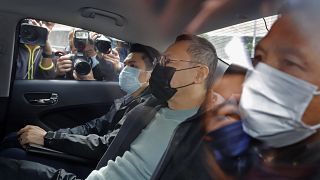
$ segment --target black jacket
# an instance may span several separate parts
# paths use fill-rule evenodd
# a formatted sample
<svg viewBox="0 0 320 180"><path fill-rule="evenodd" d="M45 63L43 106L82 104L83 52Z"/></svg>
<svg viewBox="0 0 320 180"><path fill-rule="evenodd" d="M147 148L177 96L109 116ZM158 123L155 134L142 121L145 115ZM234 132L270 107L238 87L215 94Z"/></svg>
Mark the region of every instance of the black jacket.
<svg viewBox="0 0 320 180"><path fill-rule="evenodd" d="M145 90L139 97L134 98L127 96L115 100L108 113L98 118L92 120L83 125L78 126L73 128L61 129L54 132L50 131L46 134L44 143L45 147L47 147L74 155L86 158L95 162L99 162L98 161L109 146L114 138L117 134L119 130L122 125L124 120L120 121L124 115L137 105L141 103L151 96L149 90Z"/></svg>
<svg viewBox="0 0 320 180"><path fill-rule="evenodd" d="M14 78L19 79L54 79L55 75L54 69L54 65L52 64L50 68L45 68L41 67L41 62L43 58L42 54L43 50L43 47L36 47L35 49L31 50L28 45L23 44L19 44L19 51L17 59L16 77Z"/></svg>
<svg viewBox="0 0 320 180"><path fill-rule="evenodd" d="M212 175L209 169L207 169L206 155L205 153L203 137L204 137L204 133L201 126L201 109L197 114L183 122L177 127L167 148L155 170L153 174L151 179L156 180L161 179L165 180L174 179L184 179L182 180L191 179L212 179Z"/></svg>
<svg viewBox="0 0 320 180"><path fill-rule="evenodd" d="M201 127L201 116L197 115L178 126L172 139L166 151L158 165L151 179L154 180L164 180L179 179L183 180L194 179L204 180L209 179L220 179L218 174L217 174L212 170L215 169L209 154L213 150L206 146L206 144L203 138L205 134ZM298 144L279 149L278 158L273 160L276 165L270 166L260 155L271 150L269 148L265 149L260 143L253 141L246 151L236 158L229 160L236 161L241 161L241 165L246 167L239 173L234 172L232 175L224 171L224 174L235 179L306 179L319 179L320 175L320 158L319 154L320 146L320 141L308 144Z"/></svg>
<svg viewBox="0 0 320 180"><path fill-rule="evenodd" d="M156 113L158 109L162 106L154 97L150 97L147 101L138 105L129 112L125 114L122 120L123 124L118 134L115 139L111 144L107 151L101 159L97 166L97 170L99 167L106 166L108 160L113 159L118 155L122 156L124 152L130 148L130 145L140 133L148 124ZM62 169L55 169L51 167L37 163L28 161L18 160L9 159L0 157L0 179L21 179L24 177L28 177L28 179L39 180L50 179L69 180L73 180L78 179L76 175L69 173Z"/></svg>
<svg viewBox="0 0 320 180"><path fill-rule="evenodd" d="M198 154L191 152L195 149L203 142L198 140L202 138L202 132L197 130L201 129L200 125L199 116L195 115L179 125L176 129L174 133L167 149L159 163L157 168L154 173L153 179L173 179L178 176L180 171L179 168L176 174L173 170L182 166L184 162L188 163L197 158L191 155L189 159L189 154ZM155 115L158 110L164 106L158 101L152 97L144 103L138 105L124 116L125 120L118 134L109 147L99 162L96 169L106 166L109 160L113 160L118 156L122 156L125 151L129 150L131 144L138 136L144 128L148 125ZM35 179L39 179L39 174L46 174L44 179L76 179L76 176L61 170L52 171L51 169L46 166L36 164L38 173L34 175ZM189 179L196 178L192 171L190 171L190 177L189 174L182 175L186 177L189 176ZM203 177L208 177L206 173ZM197 166L196 162L193 166Z"/></svg>
<svg viewBox="0 0 320 180"><path fill-rule="evenodd" d="M203 151L204 143L202 139L204 134L201 129L201 115L197 114L179 125L176 129L172 138L151 179L210 179L214 178L213 173L210 168L206 163L206 157ZM98 164L97 169L107 165L108 160L114 159L118 156L122 156L125 151L129 149L132 142L149 123L161 105L160 105L149 100L139 105L126 114L124 123L118 134ZM34 163L26 162L0 159L0 178L9 178L11 179L24 173L35 179L76 179L75 175L68 173L63 170L55 170L47 166ZM284 155L282 161L292 160L293 156L300 164L312 164L316 166L302 171L301 177L305 177L313 179L319 179L319 167L320 159L319 155L320 145L319 141L305 146L294 146L284 151ZM270 168L265 166L259 161L258 154L253 154L253 158L256 162L248 172L244 179L259 179L263 178L268 179L279 178L279 174L279 170L275 169L274 174L270 173ZM296 173L299 166L290 166L288 170L289 174L283 173L280 177L289 179L296 176L289 175ZM24 170L17 173L22 167Z"/></svg>

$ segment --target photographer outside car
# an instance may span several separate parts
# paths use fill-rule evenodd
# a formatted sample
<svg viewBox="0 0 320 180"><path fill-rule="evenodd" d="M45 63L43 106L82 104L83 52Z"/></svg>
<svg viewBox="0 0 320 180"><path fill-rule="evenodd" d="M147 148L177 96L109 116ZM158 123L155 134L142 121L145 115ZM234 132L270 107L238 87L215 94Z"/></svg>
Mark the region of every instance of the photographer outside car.
<svg viewBox="0 0 320 180"><path fill-rule="evenodd" d="M28 19L22 22L20 26L19 43L16 74L16 79L53 79L55 75L54 69L54 65L52 61L52 50L49 42L48 41L48 36L52 29L55 23L39 21Z"/></svg>
<svg viewBox="0 0 320 180"><path fill-rule="evenodd" d="M89 31L81 30L76 30L73 34L74 36L70 42L70 46L74 46L76 50L74 54L65 55L57 59L56 71L58 79L65 79L88 80L111 81L118 81L118 73L122 66L119 60L119 55L112 50L111 45L111 40L103 35L95 35L90 37Z"/></svg>

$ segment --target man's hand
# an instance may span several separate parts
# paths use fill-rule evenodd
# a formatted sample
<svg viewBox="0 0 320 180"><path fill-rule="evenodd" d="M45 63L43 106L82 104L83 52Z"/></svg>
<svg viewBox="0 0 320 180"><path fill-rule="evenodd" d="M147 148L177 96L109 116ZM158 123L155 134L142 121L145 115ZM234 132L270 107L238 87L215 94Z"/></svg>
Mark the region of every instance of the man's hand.
<svg viewBox="0 0 320 180"><path fill-rule="evenodd" d="M61 57L57 59L56 70L57 75L64 75L68 72L71 71L72 67L72 63L70 55L64 55L66 56L61 56Z"/></svg>
<svg viewBox="0 0 320 180"><path fill-rule="evenodd" d="M55 24L56 23L51 22L39 21L32 19L31 22L32 24L37 26L42 27L47 29L49 33L51 32Z"/></svg>
<svg viewBox="0 0 320 180"><path fill-rule="evenodd" d="M113 64L114 68L116 71L120 71L121 68L120 57L117 51L115 50L111 50L111 53L107 54L104 54L102 55L104 60L111 62Z"/></svg>
<svg viewBox="0 0 320 180"><path fill-rule="evenodd" d="M48 37L47 35L46 43L43 49L43 53L49 55L53 54L52 53L52 49L50 44L48 40L49 35L53 28L55 24L56 23L49 22L37 21L33 19L31 22L32 24L41 27L46 28L48 32ZM43 58L41 62L41 65L46 68L52 66L52 58Z"/></svg>
<svg viewBox="0 0 320 180"><path fill-rule="evenodd" d="M19 139L20 144L24 147L27 144L33 143L32 144L44 145L44 136L45 136L47 132L41 128L37 126L28 125L18 131Z"/></svg>
<svg viewBox="0 0 320 180"><path fill-rule="evenodd" d="M204 128L207 133L213 131L230 124L238 120L240 120L240 118L238 110L238 106L237 104L240 98L240 97L236 95L232 96L229 100L225 101L223 97L220 95L212 91L210 91L207 96L206 104L205 106L206 110L207 110L205 115L204 116L203 122Z"/></svg>
<svg viewBox="0 0 320 180"><path fill-rule="evenodd" d="M91 70L89 74L85 75L81 75L77 74L74 70L73 73L73 75L74 79L79 80L95 80L95 78L94 78L92 70Z"/></svg>

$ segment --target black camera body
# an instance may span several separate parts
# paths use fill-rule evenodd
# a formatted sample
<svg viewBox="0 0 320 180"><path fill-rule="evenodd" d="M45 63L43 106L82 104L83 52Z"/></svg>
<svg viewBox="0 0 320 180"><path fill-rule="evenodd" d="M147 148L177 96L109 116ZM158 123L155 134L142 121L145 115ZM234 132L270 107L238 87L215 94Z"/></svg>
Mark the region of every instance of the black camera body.
<svg viewBox="0 0 320 180"><path fill-rule="evenodd" d="M82 75L86 75L90 73L91 69L90 61L88 57L86 56L85 55L84 51L85 47L88 42L89 38L89 32L84 30L76 30L74 34L74 43L75 47L77 50L76 54L72 57L73 65L73 67L77 74Z"/></svg>
<svg viewBox="0 0 320 180"><path fill-rule="evenodd" d="M45 28L30 24L26 23L22 23L20 28L19 41L20 43L34 45L45 46L48 34L48 30Z"/></svg>
<svg viewBox="0 0 320 180"><path fill-rule="evenodd" d="M99 52L106 54L109 54L111 51L111 43L112 43L110 39L107 37L101 34L99 34L97 38L96 38L94 43L95 47L98 51Z"/></svg>

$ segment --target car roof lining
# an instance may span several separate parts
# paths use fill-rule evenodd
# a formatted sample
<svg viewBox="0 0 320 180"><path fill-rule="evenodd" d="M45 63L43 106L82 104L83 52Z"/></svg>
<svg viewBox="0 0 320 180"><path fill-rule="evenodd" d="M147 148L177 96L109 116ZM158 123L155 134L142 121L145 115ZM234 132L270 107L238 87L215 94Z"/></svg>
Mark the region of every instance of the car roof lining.
<svg viewBox="0 0 320 180"><path fill-rule="evenodd" d="M174 40L176 36L184 32L185 28L188 24L197 14L202 6L202 1L191 0L186 3L182 0L172 1L165 2L180 2L181 9L171 9L171 16L165 13L169 11L163 10L163 14L159 13L157 7L150 7L145 1L117 0L63 0L48 1L44 2L40 0L27 1L21 0L1 1L0 12L0 25L2 28L2 33L0 33L0 80L1 84L0 89L0 97L9 97L14 50L16 40L15 38L17 26L20 20L31 17L37 19L49 21L90 30L105 34L120 39L130 42L136 42L152 46L162 51ZM283 0L267 0L275 4L261 15L260 10L260 6L263 1L250 0L232 1L231 1L211 15L208 22L197 31L196 34L214 30L231 25L247 21L261 17L265 15L277 14L278 5ZM115 25L114 20L107 17L99 16L95 18L86 18L81 15L81 9L86 7L93 8L105 11L112 12L122 17L124 21L124 26L119 26Z"/></svg>
<svg viewBox="0 0 320 180"><path fill-rule="evenodd" d="M166 18L166 12L164 9L163 14L156 14L152 8L143 1L138 1L124 0L120 1L114 0L99 0L81 1L77 0L59 1L48 1L45 3L39 0L30 1L16 0L1 2L0 11L10 12L21 15L21 18L31 17L50 21L99 32L120 39L131 42L136 42L153 46L162 50L180 34L184 32L186 25L191 21L201 8L201 1L190 1L191 5L183 5L186 10L180 10L171 17ZM197 34L217 29L239 23L262 17L260 12L261 1L251 0L242 0L240 1L231 1L211 15L209 19L202 28L197 31ZM112 19L99 15L94 18L86 18L81 15L81 10L86 7L96 9L107 12L111 12L124 18L124 26L117 26ZM277 8L272 8L264 13L264 15L272 15L277 13ZM276 4L280 4L278 0ZM161 24L162 20L165 23ZM172 19L170 21L166 19Z"/></svg>

